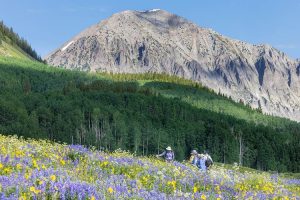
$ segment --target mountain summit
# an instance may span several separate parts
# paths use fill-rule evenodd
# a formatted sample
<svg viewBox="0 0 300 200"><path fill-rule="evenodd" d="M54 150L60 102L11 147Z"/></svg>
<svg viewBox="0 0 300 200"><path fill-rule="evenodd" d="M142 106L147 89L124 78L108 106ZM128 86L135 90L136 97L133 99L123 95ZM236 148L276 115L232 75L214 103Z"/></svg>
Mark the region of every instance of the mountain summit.
<svg viewBox="0 0 300 200"><path fill-rule="evenodd" d="M216 91L231 97L237 101L241 101L255 108L261 108L263 112L300 121L300 62L292 59L282 52L268 45L254 45L226 37L210 29L202 28L183 18L160 9L145 11L126 11L116 14L85 30L48 56L46 60L50 64L71 69L78 69L86 71L101 71L119 73L137 73L152 72L172 74L197 81Z"/></svg>

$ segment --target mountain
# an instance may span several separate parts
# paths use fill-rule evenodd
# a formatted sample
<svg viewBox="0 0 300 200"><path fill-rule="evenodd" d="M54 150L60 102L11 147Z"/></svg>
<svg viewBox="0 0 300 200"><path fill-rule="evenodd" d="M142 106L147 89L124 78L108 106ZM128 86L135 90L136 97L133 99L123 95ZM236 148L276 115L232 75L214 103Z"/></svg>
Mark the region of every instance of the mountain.
<svg viewBox="0 0 300 200"><path fill-rule="evenodd" d="M52 65L59 66L70 69L77 69L87 71L95 71L121 73L136 73L155 72L175 75L196 81L214 90L232 98L236 101L241 101L255 108L261 108L265 113L289 118L300 122L300 62L290 58L282 52L268 45L253 45L226 37L210 29L202 28L183 18L159 9L141 12L137 11L125 11L114 15L87 29L67 42L61 47L46 57L47 62Z"/></svg>
<svg viewBox="0 0 300 200"><path fill-rule="evenodd" d="M32 48L28 42L23 38L21 38L18 34L14 32L12 28L7 27L3 22L4 21L0 21L0 54L1 56L18 58L24 59L24 58L33 60L42 61L41 57L37 55L36 51L32 49Z"/></svg>

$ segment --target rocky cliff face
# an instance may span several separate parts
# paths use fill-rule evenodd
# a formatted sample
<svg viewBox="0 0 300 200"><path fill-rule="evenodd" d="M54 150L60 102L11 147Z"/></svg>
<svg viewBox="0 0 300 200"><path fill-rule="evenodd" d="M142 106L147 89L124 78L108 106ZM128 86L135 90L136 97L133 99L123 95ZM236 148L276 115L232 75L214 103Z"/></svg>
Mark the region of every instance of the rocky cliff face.
<svg viewBox="0 0 300 200"><path fill-rule="evenodd" d="M126 11L116 14L84 31L69 41L60 48L49 55L46 59L49 64L62 67L87 71L102 71L118 73L129 73L162 72L183 77L197 81L216 91L232 97L236 102L241 100L255 108L261 107L264 112L300 121L300 62L292 59L283 53L267 45L253 45L226 37L212 30L199 27L185 19L162 10L153 10L144 12L132 11Z"/></svg>

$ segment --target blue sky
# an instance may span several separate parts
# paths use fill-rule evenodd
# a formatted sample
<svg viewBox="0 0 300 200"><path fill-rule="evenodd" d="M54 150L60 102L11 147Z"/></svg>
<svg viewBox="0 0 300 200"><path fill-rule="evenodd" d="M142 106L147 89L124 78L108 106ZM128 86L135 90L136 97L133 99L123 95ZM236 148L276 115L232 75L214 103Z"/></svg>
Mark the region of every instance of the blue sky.
<svg viewBox="0 0 300 200"><path fill-rule="evenodd" d="M47 0L0 0L0 20L3 20L8 26L12 26L14 30L31 43L34 49L40 54L44 56L53 50L59 47L65 42L78 33L89 26L98 22L108 17L117 12L125 10L144 10L158 8L166 10L184 17L194 22L200 26L211 28L224 35L237 39L256 44L267 43L285 52L290 56L294 58L300 58L300 0Z"/></svg>

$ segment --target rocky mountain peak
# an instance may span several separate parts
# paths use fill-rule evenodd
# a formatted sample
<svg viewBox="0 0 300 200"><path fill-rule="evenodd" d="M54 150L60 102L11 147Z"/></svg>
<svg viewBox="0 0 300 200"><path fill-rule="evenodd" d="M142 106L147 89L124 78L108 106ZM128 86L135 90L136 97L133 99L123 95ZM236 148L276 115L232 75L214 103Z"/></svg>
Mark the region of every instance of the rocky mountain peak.
<svg viewBox="0 0 300 200"><path fill-rule="evenodd" d="M67 42L61 47L49 55L46 59L50 64L67 68L89 71L102 71L118 73L139 73L152 72L172 74L197 81L210 88L231 97L237 101L241 100L255 108L261 107L264 112L289 118L300 121L300 62L292 59L282 52L267 44L257 45L251 44L224 36L210 29L202 28L183 18L163 10L156 9L145 11L126 11L115 14L110 17L87 29Z"/></svg>

